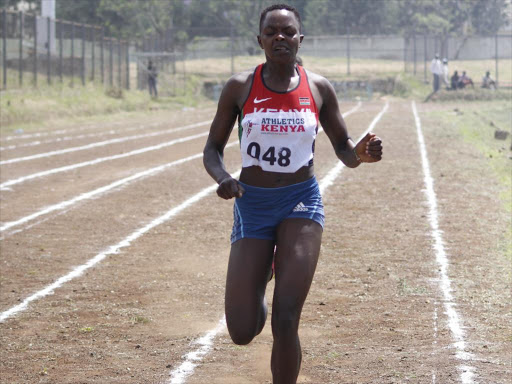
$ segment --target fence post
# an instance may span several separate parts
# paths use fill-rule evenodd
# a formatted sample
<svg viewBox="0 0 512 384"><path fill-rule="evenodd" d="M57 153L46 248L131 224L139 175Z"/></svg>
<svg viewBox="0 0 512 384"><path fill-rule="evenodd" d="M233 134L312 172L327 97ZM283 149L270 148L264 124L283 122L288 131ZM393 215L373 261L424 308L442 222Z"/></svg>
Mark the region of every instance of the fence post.
<svg viewBox="0 0 512 384"><path fill-rule="evenodd" d="M34 15L33 29L34 41L34 47L33 45L34 51L34 56L33 77L33 82L35 87L37 87L37 77L38 65L37 38L37 17L38 16Z"/></svg>
<svg viewBox="0 0 512 384"><path fill-rule="evenodd" d="M112 88L113 84L113 39L111 36L109 39L109 84Z"/></svg>
<svg viewBox="0 0 512 384"><path fill-rule="evenodd" d="M127 41L126 46L126 89L129 90L130 88L130 60L129 55L130 45L129 41Z"/></svg>
<svg viewBox="0 0 512 384"><path fill-rule="evenodd" d="M230 47L231 65L231 75L235 74L234 73L234 32L233 23L234 22L230 21Z"/></svg>
<svg viewBox="0 0 512 384"><path fill-rule="evenodd" d="M96 29L93 25L91 28L91 79L94 83L95 77L95 33Z"/></svg>
<svg viewBox="0 0 512 384"><path fill-rule="evenodd" d="M22 86L23 82L23 33L24 29L23 22L24 19L22 10L19 13L20 28L19 31L20 32L19 43L19 86Z"/></svg>
<svg viewBox="0 0 512 384"><path fill-rule="evenodd" d="M427 37L425 33L424 36L424 83L427 83Z"/></svg>
<svg viewBox="0 0 512 384"><path fill-rule="evenodd" d="M51 82L51 40L52 40L50 35L51 33L51 18L47 17L47 45L47 82L50 86Z"/></svg>
<svg viewBox="0 0 512 384"><path fill-rule="evenodd" d="M347 75L350 75L350 27L347 27L347 45L346 43L347 51Z"/></svg>
<svg viewBox="0 0 512 384"><path fill-rule="evenodd" d="M101 28L101 40L100 47L101 71L101 83L104 84L104 30L105 29Z"/></svg>
<svg viewBox="0 0 512 384"><path fill-rule="evenodd" d="M71 23L71 84L73 87L74 83L74 47L75 27L75 23Z"/></svg>
<svg viewBox="0 0 512 384"><path fill-rule="evenodd" d="M407 45L408 40L404 33L403 46L403 51L404 69L404 73L407 73L407 49L408 43Z"/></svg>
<svg viewBox="0 0 512 384"><path fill-rule="evenodd" d="M6 26L7 22L7 16L6 9L2 9L2 37L3 41L2 56L3 81L3 89L7 89L7 57L6 36L7 30Z"/></svg>
<svg viewBox="0 0 512 384"><path fill-rule="evenodd" d="M85 24L81 24L81 35L82 41L81 46L82 50L81 65L81 78L82 84L84 87L85 83L85 70L86 72L85 65L85 46L86 42L85 37Z"/></svg>
<svg viewBox="0 0 512 384"><path fill-rule="evenodd" d="M61 22L58 24L60 25L59 32L59 77L61 84L63 81L63 31L65 23Z"/></svg>
<svg viewBox="0 0 512 384"><path fill-rule="evenodd" d="M498 46L498 35L496 32L495 37L495 79L496 87L497 87L499 83L498 80L499 75L498 66L499 59L498 57L499 53Z"/></svg>
<svg viewBox="0 0 512 384"><path fill-rule="evenodd" d="M413 49L414 63L414 67L413 71L415 77L417 73L417 54L416 39L416 35L414 32L413 37Z"/></svg>
<svg viewBox="0 0 512 384"><path fill-rule="evenodd" d="M122 43L120 39L118 39L118 86L121 90L122 86Z"/></svg>

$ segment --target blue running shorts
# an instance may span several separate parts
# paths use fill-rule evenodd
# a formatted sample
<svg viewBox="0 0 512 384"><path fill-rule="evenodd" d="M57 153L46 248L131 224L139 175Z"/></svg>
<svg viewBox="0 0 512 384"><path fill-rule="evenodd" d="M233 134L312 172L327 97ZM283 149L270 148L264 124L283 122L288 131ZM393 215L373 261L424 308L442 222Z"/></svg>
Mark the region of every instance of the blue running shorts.
<svg viewBox="0 0 512 384"><path fill-rule="evenodd" d="M234 222L231 237L231 244L243 238L253 238L275 240L277 226L286 218L304 218L312 220L324 227L324 209L317 180L313 177L307 181L280 188L264 188L252 186L239 182L246 191L241 198L236 198L234 206Z"/></svg>

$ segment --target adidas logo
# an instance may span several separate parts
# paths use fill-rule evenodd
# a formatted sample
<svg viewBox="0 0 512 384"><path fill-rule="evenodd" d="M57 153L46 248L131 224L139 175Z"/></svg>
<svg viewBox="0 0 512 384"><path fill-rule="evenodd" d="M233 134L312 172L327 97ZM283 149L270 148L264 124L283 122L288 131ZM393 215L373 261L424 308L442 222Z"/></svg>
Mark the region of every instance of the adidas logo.
<svg viewBox="0 0 512 384"><path fill-rule="evenodd" d="M308 209L301 201L293 210L293 212L307 212L308 210Z"/></svg>

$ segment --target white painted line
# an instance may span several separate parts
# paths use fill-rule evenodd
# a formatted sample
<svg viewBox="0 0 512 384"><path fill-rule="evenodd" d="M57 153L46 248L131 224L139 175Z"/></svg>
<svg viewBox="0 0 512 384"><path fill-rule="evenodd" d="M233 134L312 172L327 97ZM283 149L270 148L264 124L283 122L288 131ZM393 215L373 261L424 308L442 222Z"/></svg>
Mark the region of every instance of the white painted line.
<svg viewBox="0 0 512 384"><path fill-rule="evenodd" d="M340 160L328 173L323 179L320 185L320 191L323 195L324 190L331 186L338 175L345 166ZM372 131L378 122L384 114L389 108L389 103L387 100L383 108L377 115L370 124L366 131L357 139L356 143L360 141L368 132Z"/></svg>
<svg viewBox="0 0 512 384"><path fill-rule="evenodd" d="M444 298L443 303L446 314L448 318L448 324L452 337L455 341L454 346L456 349L456 357L462 361L467 361L473 358L471 354L465 351L466 345L459 315L455 309L456 305L452 293L451 283L448 273L449 261L444 246L444 242L442 236L442 232L439 228L437 203L437 199L434 188L434 180L431 175L427 152L420 121L415 102L412 100L412 110L414 115L423 168L425 188L424 190L429 206L429 221L431 229L431 234L440 276L439 284ZM475 368L467 365L459 365L460 377L463 384L469 384L474 383Z"/></svg>
<svg viewBox="0 0 512 384"><path fill-rule="evenodd" d="M202 137L207 136L209 132L204 132L199 134L193 135L187 137L176 139L156 145L142 148L125 153L106 157L98 158L93 160L52 169L44 171L21 177L16 179L12 179L0 184L0 190L10 189L11 186L22 183L29 180L46 176L58 173L72 170L83 167L97 164L106 161L114 160L140 154L156 150Z"/></svg>
<svg viewBox="0 0 512 384"><path fill-rule="evenodd" d="M155 175L171 167L176 166L195 159L203 157L202 152L194 155L142 171L125 178L116 181L91 191L83 193L73 198L44 208L38 211L14 221L7 222L0 226L0 233L14 227L24 224L41 216L54 212L64 210L81 201L96 198L108 192L109 191L139 179ZM226 145L225 148L229 148L239 143L236 141Z"/></svg>
<svg viewBox="0 0 512 384"><path fill-rule="evenodd" d="M21 139L28 139L42 137L52 136L80 131L101 127L101 122L100 125L94 123L90 123L92 124L87 124L77 128L63 129L52 131L37 132L25 134L11 135L2 138L3 141L9 141ZM120 125L124 122L113 122L108 124L109 126L116 125Z"/></svg>
<svg viewBox="0 0 512 384"><path fill-rule="evenodd" d="M98 197L110 190L140 178L154 175L169 167L175 166L202 156L202 154L197 154L192 156L169 163L146 170L120 180L114 182L110 184L82 194L71 199L46 207L36 212L14 221L7 222L0 226L0 233L14 227L24 224L41 216L57 211L61 211L81 201ZM350 110L343 114L343 117L346 117L357 111L361 106L361 102L358 102L358 104ZM226 149L236 144L238 142L234 142L227 145ZM321 127L319 132L324 131ZM16 231L18 234L20 231Z"/></svg>
<svg viewBox="0 0 512 384"><path fill-rule="evenodd" d="M210 352L213 344L213 340L218 334L226 329L225 317L221 319L216 327L200 338L191 343L200 345L200 347L194 351L187 353L184 357L184 362L177 368L170 373L171 377L167 383L170 384L181 384L185 382L186 378L193 374L194 370L201 360L205 356Z"/></svg>
<svg viewBox="0 0 512 384"><path fill-rule="evenodd" d="M118 243L111 246L91 259L86 263L79 266L66 275L62 276L53 283L23 300L23 302L5 311L0 314L0 322L3 322L16 314L27 309L28 305L32 302L54 293L54 290L60 287L64 284L82 275L87 270L94 266L110 255L119 253L120 250L130 246L132 242L140 237L150 230L163 223L169 220L188 207L205 197L209 194L217 189L218 185L215 183L189 198L179 205L171 209L164 214L158 217L145 226L137 230ZM240 171L236 171L232 176L237 177Z"/></svg>
<svg viewBox="0 0 512 384"><path fill-rule="evenodd" d="M40 145L45 144L49 144L63 142L67 141L84 139L89 138L100 137L108 135L123 134L133 131L152 128L158 126L168 124L164 122L156 122L151 124L141 124L137 126L129 127L125 127L121 129L117 130L111 129L99 132L76 135L77 136L67 136L54 138L41 141L40 140L31 142L14 145L14 144L4 147L0 147L0 151L12 150L20 148L31 147Z"/></svg>
<svg viewBox="0 0 512 384"><path fill-rule="evenodd" d="M176 369L171 372L171 379L165 384L185 384L186 378L192 375L195 368L199 363L199 362L211 349L211 344L208 344L208 349L205 349L203 353L201 348L198 350L185 355L185 361ZM338 161L335 167L333 167L321 181L319 187L322 194L328 187L332 185L334 180L343 168L344 166L342 162ZM387 101L382 111L376 116L367 129L360 137L357 142L363 138L367 133L372 130L385 112L387 111L389 105ZM225 329L225 317L219 321L223 326L218 326L214 329L209 331L205 336L209 340L213 340L217 334ZM360 101L357 106L342 116L345 117L354 112L361 106Z"/></svg>
<svg viewBox="0 0 512 384"><path fill-rule="evenodd" d="M156 132L128 136L92 143L86 145L74 147L42 153L21 157L0 161L0 165L10 164L25 161L43 158L79 151L125 142L144 138L148 138L195 128L209 124L212 122L209 120L181 127L173 128Z"/></svg>

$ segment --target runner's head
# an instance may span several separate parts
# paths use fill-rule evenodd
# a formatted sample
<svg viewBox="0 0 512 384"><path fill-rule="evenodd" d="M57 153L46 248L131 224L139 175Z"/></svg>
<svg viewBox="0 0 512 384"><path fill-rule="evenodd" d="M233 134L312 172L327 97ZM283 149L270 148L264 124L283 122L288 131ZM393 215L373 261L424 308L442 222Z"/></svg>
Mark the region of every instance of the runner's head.
<svg viewBox="0 0 512 384"><path fill-rule="evenodd" d="M277 4L267 8L261 13L260 22L260 33L257 38L260 46L265 52L267 60L284 63L291 63L295 64L295 59L296 55L304 36L300 33L301 27L300 15L295 8L285 4Z"/></svg>
<svg viewBox="0 0 512 384"><path fill-rule="evenodd" d="M275 4L266 8L261 12L260 19L259 27L260 33L261 34L263 27L263 23L268 13L277 10L285 10L293 13L298 23L299 27L299 33L301 30L301 19L300 15L298 11L295 7L285 4Z"/></svg>

